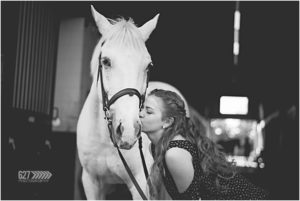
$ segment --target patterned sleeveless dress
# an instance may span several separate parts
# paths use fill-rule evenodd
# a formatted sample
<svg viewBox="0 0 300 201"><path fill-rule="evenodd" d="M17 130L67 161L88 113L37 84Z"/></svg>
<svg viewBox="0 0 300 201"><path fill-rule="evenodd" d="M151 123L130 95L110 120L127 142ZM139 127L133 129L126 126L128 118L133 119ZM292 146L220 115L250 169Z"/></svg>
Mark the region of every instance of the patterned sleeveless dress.
<svg viewBox="0 0 300 201"><path fill-rule="evenodd" d="M268 193L264 190L258 187L251 183L245 178L242 175L238 174L229 179L219 178L219 183L222 185L226 185L227 191L225 192L219 191L215 185L215 177L212 175L206 175L201 171L200 163L197 146L194 144L186 140L174 140L169 143L168 149L175 147L181 148L187 150L192 156L192 161L194 169L194 175L193 179L191 183L185 191L181 193L178 192L176 185L170 173L164 159L164 164L165 172L163 175L163 181L165 185L166 189L171 197L175 200L197 200L201 199L208 200L248 200L263 200L267 199Z"/></svg>

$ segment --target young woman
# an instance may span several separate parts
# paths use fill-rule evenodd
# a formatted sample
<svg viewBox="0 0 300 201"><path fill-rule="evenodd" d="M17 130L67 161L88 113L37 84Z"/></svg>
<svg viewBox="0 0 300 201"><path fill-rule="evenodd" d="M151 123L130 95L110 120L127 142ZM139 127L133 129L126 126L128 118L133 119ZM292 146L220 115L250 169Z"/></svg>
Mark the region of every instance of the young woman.
<svg viewBox="0 0 300 201"><path fill-rule="evenodd" d="M231 200L242 199L267 199L267 193L263 190L255 186L235 171L234 165L226 161L225 156L210 139L206 137L204 127L200 125L196 128L186 116L183 100L174 92L162 90L153 90L149 95L145 102L144 107L140 114L140 118L142 123L142 131L146 133L152 143L152 153L154 158L154 162L149 179L150 188L150 192L155 200L160 193L161 187L161 180L172 199L190 200L207 199L227 199Z"/></svg>

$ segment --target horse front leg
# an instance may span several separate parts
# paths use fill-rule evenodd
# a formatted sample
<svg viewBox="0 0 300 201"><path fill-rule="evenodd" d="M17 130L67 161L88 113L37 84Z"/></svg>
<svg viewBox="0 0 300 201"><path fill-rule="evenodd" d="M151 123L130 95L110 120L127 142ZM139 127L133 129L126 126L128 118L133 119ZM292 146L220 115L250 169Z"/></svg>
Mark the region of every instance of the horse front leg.
<svg viewBox="0 0 300 201"><path fill-rule="evenodd" d="M105 192L104 183L94 178L84 169L83 168L82 179L83 185L87 200L104 200L105 198Z"/></svg>
<svg viewBox="0 0 300 201"><path fill-rule="evenodd" d="M149 190L147 187L147 183L144 172L140 172L139 174L135 175L135 178L140 187L147 199L149 199L149 194L148 190ZM129 190L130 190L133 200L143 200L143 199L140 194L131 180L130 181L127 185Z"/></svg>

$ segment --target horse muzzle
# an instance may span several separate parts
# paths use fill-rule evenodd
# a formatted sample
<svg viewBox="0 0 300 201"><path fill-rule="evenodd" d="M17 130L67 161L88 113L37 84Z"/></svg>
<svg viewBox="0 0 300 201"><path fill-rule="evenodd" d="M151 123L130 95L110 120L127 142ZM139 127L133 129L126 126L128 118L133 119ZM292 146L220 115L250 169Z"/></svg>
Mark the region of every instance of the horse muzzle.
<svg viewBox="0 0 300 201"><path fill-rule="evenodd" d="M133 144L130 144L126 142L121 142L119 146L120 149L130 150L135 144L137 140L136 141L135 140Z"/></svg>
<svg viewBox="0 0 300 201"><path fill-rule="evenodd" d="M121 123L118 125L115 131L116 137L118 140L119 141L118 146L122 149L131 149L134 145L140 136L141 134L141 124L138 122L134 124L133 128L133 130L131 125L131 129L127 129L126 131L126 127Z"/></svg>

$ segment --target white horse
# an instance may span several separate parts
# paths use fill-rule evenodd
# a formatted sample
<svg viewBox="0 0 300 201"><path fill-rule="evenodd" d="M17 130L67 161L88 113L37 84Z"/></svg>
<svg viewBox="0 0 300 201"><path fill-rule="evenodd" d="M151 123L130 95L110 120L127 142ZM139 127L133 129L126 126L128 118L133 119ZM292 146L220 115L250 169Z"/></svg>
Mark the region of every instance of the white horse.
<svg viewBox="0 0 300 201"><path fill-rule="evenodd" d="M82 180L85 192L88 199L105 199L105 195L111 184L120 183L125 183L131 192L133 199L141 199L141 198L129 177L119 157L118 153L111 140L103 109L102 84L108 99L112 99L113 95L126 88L135 89L142 95L146 91L147 73L147 68L151 62L151 58L146 48L145 42L157 25L158 15L139 28L136 27L131 20L128 21L121 19L112 23L92 7L92 13L99 31L102 36L95 48L91 62L91 72L93 75L93 82L88 96L83 107L78 121L77 130L77 143L79 159L83 168ZM146 193L146 181L140 157L139 157L137 140L140 134L141 124L139 118L139 113L140 99L136 94L132 95L127 94L120 97L110 105L109 111L112 122L112 134L116 144L120 147L122 153L141 188ZM143 150L148 170L152 163L150 153L147 149L149 142L144 136L143 145ZM100 70L102 75L99 81L97 78L99 65L103 66Z"/></svg>
<svg viewBox="0 0 300 201"><path fill-rule="evenodd" d="M131 20L127 21L123 19L112 23L92 7L92 13L99 31L102 36L95 48L91 62L91 72L93 79L91 89L80 114L77 127L77 143L79 159L83 168L82 177L83 186L87 199L95 200L99 199L104 200L107 192L113 184L121 183L125 183L130 191L133 199L141 199L141 197L125 169L119 156L116 148L112 142L105 118L105 113L103 110L103 88L109 101L116 94L125 89L136 89L141 95L156 88L171 90L181 94L177 89L165 83L159 82L150 82L147 90L147 68L151 62L151 58L146 48L145 42L157 25L158 15L139 28L135 26ZM140 100L137 94L126 94L117 98L109 107L109 116L112 122L112 137L119 148L139 185L149 199L149 194L146 180L141 160L139 153L137 140L140 136L140 132L141 126L139 118L139 112ZM142 132L143 144L143 151L148 171L149 173L153 160L150 151L150 141ZM101 75L99 79L99 70ZM98 69L101 64L102 67Z"/></svg>

